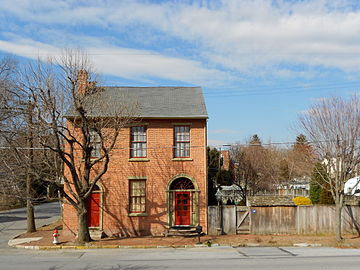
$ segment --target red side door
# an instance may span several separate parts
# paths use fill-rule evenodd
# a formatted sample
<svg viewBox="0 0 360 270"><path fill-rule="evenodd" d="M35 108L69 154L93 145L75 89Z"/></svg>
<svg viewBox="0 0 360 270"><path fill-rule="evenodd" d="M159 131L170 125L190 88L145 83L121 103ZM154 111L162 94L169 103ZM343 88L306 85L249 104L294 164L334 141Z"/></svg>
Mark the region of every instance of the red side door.
<svg viewBox="0 0 360 270"><path fill-rule="evenodd" d="M100 225L100 193L92 193L87 199L87 221L88 227L99 227Z"/></svg>
<svg viewBox="0 0 360 270"><path fill-rule="evenodd" d="M190 225L190 192L175 192L175 225Z"/></svg>

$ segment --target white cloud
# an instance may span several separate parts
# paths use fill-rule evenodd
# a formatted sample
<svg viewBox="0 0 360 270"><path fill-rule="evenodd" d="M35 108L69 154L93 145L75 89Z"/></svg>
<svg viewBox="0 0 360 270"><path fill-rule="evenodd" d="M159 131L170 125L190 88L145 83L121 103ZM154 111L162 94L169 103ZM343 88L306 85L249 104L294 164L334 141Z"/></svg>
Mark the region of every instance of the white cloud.
<svg viewBox="0 0 360 270"><path fill-rule="evenodd" d="M130 49L126 48L104 47L95 47L97 48L87 47L86 51L99 72L123 77L130 79L145 80L150 77L156 77L164 79L187 82L189 83L206 85L211 80L221 81L224 76L223 72L213 69L209 69L203 68L199 62L162 55L151 51ZM0 48L5 51L11 53L30 58L45 57L53 56L56 57L61 55L61 48L55 47L28 39L19 39L13 42L5 41L0 41Z"/></svg>
<svg viewBox="0 0 360 270"><path fill-rule="evenodd" d="M240 134L241 132L237 130L227 129L217 129L215 130L209 130L209 134Z"/></svg>
<svg viewBox="0 0 360 270"><path fill-rule="evenodd" d="M328 0L289 1L283 0L274 1L260 0L225 0L217 2L196 1L192 4L184 4L179 1L156 3L145 1L116 1L34 0L30 1L10 0L3 0L0 10L29 23L48 24L57 24L69 26L80 25L122 32L127 27L140 25L152 28L164 35L189 42L197 49L197 55L205 64L196 61L182 60L159 56L144 57L142 64L136 57L131 57L135 62L126 61L130 70L141 69L155 63L155 70L171 66L171 62L175 61L176 67L166 71L171 78L180 79L184 76L190 76L193 82L195 75L206 76L209 71L200 67L208 64L221 66L227 70L258 75L259 70L267 74L271 73L277 76L290 76L293 72L291 65L305 65L313 67L337 68L347 71L360 71L360 19L360 10L351 8L356 1L344 0L340 1ZM306 76L306 72L295 72L301 76ZM149 72L150 77L157 72ZM188 72L183 71L190 65ZM154 58L160 62L153 62Z"/></svg>
<svg viewBox="0 0 360 270"><path fill-rule="evenodd" d="M221 147L221 146L229 144L229 143L223 140L209 139L208 140L208 146L213 147Z"/></svg>

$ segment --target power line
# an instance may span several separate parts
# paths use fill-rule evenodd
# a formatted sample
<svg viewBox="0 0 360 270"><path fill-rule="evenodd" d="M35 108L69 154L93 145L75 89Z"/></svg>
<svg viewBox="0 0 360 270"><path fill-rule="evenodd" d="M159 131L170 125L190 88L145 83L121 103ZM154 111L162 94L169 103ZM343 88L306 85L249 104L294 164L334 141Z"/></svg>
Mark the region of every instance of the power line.
<svg viewBox="0 0 360 270"><path fill-rule="evenodd" d="M258 146L262 146L283 145L289 145L298 144L298 142L296 141L290 141L288 142L277 142L265 143L257 144L243 143L245 144L238 143L234 143L218 145L214 145L215 148L224 147L241 146L245 147ZM51 150L50 148L44 147L36 147L32 148L26 147L13 147L1 146L0 149L14 149L14 148L18 150ZM313 144L322 143L342 141L347 141L345 140L339 140L333 139L335 140L328 140L308 141L303 144ZM145 148L148 150L167 149L174 149L177 147L173 146L158 146L154 147L149 147ZM130 150L133 148L129 147L115 147L111 149L114 150ZM197 145L190 145L189 148L205 148L209 146ZM360 137L359 139L355 139L355 141L360 141Z"/></svg>
<svg viewBox="0 0 360 270"><path fill-rule="evenodd" d="M351 86L343 85L323 87L318 87L304 88L296 87L298 88L293 87L285 88L278 88L279 90L276 88L271 89L255 90L254 91L250 90L242 91L239 89L241 91L230 91L220 92L222 91L214 92L208 92L204 91L204 95L208 98L228 97L243 96L267 95L278 94L290 94L304 92L311 92L327 90L332 90L347 89L356 87L357 92L360 88L360 84L356 84L358 85L349 85Z"/></svg>
<svg viewBox="0 0 360 270"><path fill-rule="evenodd" d="M291 86L285 86L269 87L265 86L249 87L245 88L248 90L252 90L250 91L257 90L264 90L264 88L267 88L269 90L273 89L274 90L288 89L301 88L314 88L323 87L340 86L350 85L354 84L359 85L360 83L359 81L354 81L352 82L348 82L340 83L334 82L330 83L310 84L308 84L304 83L303 85ZM221 89L229 90L234 89L239 89L238 85L233 87L221 87ZM219 91L218 89L214 89L213 92L217 93ZM212 91L211 89L210 92Z"/></svg>

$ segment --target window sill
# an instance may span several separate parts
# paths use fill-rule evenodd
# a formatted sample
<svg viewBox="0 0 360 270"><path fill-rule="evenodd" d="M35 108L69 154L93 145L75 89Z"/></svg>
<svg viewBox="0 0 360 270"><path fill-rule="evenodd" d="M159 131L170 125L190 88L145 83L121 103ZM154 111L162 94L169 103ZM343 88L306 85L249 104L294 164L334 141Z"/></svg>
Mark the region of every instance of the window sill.
<svg viewBox="0 0 360 270"><path fill-rule="evenodd" d="M150 161L150 159L146 158L129 158L128 161L131 162L146 162Z"/></svg>
<svg viewBox="0 0 360 270"><path fill-rule="evenodd" d="M129 213L128 216L131 217L141 217L148 216L148 214L146 213Z"/></svg>
<svg viewBox="0 0 360 270"><path fill-rule="evenodd" d="M191 158L174 158L171 160L176 161L193 161L193 159Z"/></svg>
<svg viewBox="0 0 360 270"><path fill-rule="evenodd" d="M91 157L90 160L90 162L95 162L93 161L99 160L96 162L103 162L104 160L105 159L97 160L100 158L96 157ZM81 162L85 162L85 159L81 159Z"/></svg>
<svg viewBox="0 0 360 270"><path fill-rule="evenodd" d="M94 161L100 158L101 157L91 157L90 160L93 161ZM100 160L98 161L104 161L102 160L104 159Z"/></svg>

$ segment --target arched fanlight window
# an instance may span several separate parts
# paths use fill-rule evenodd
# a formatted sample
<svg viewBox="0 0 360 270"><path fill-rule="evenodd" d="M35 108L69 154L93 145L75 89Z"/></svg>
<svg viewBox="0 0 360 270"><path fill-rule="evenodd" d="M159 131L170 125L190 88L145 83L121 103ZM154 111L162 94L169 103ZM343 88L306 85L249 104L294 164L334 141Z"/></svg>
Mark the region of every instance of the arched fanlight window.
<svg viewBox="0 0 360 270"><path fill-rule="evenodd" d="M182 177L173 181L170 186L170 190L183 190L194 189L194 187L193 183L190 179L183 177Z"/></svg>
<svg viewBox="0 0 360 270"><path fill-rule="evenodd" d="M95 192L100 192L101 191L100 187L96 184L95 184L92 190L93 194Z"/></svg>

